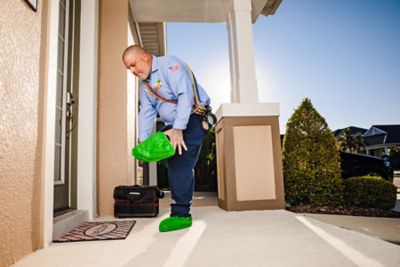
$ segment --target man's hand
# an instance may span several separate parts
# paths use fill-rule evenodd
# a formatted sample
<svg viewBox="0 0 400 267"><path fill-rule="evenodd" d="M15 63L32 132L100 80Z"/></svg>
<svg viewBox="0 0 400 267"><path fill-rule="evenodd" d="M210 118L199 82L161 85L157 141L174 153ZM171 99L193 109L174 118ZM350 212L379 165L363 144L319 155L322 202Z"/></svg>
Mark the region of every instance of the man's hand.
<svg viewBox="0 0 400 267"><path fill-rule="evenodd" d="M183 137L182 130L173 128L163 132L169 137L170 141L176 150L178 147L178 152L180 156L182 153L182 146L186 151L187 149L187 148L183 139Z"/></svg>

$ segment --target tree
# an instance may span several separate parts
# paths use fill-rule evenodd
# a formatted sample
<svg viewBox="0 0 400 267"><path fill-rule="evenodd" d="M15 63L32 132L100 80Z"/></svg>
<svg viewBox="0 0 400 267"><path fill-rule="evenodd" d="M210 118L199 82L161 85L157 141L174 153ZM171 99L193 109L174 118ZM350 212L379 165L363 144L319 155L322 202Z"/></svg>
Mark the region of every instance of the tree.
<svg viewBox="0 0 400 267"><path fill-rule="evenodd" d="M339 137L338 141L340 150L342 151L349 152L353 149L354 144L353 143L353 138L351 134L350 135L350 130L349 128L345 128Z"/></svg>
<svg viewBox="0 0 400 267"><path fill-rule="evenodd" d="M340 159L338 151L336 147L336 141L324 118L317 112L307 97L294 112L286 125L286 131L283 143L283 164L285 192L286 201L292 205L305 204L310 204L314 206L323 205L337 205L343 203L343 189L341 177L340 163Z"/></svg>
<svg viewBox="0 0 400 267"><path fill-rule="evenodd" d="M350 130L351 129L347 128L345 129L344 129L338 140L340 150L343 151L353 153L359 153L362 148L365 149L365 146L362 135L359 131L355 135L351 135Z"/></svg>
<svg viewBox="0 0 400 267"><path fill-rule="evenodd" d="M359 153L363 148L365 151L365 145L362 134L359 132L358 132L354 135L353 136L353 149L354 153Z"/></svg>

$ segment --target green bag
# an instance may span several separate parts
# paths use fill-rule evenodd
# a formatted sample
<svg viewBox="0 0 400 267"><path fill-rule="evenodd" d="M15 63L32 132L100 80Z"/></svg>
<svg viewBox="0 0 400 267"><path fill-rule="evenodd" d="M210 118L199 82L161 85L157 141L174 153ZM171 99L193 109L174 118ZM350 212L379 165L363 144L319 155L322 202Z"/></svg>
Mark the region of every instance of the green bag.
<svg viewBox="0 0 400 267"><path fill-rule="evenodd" d="M170 157L175 154L175 149L167 137L163 132L157 132L149 137L137 146L132 149L132 155L139 160L146 162L156 162Z"/></svg>

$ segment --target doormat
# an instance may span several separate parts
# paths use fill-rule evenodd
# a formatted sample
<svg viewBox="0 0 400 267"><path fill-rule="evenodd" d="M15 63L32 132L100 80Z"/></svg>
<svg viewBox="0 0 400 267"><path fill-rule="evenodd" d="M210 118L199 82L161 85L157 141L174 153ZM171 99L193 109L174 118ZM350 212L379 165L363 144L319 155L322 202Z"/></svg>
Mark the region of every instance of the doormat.
<svg viewBox="0 0 400 267"><path fill-rule="evenodd" d="M85 241L108 240L112 240L125 239L137 221L133 220L123 220L121 221L114 221L92 222L86 222L73 229L66 234L52 241L54 242L68 242Z"/></svg>

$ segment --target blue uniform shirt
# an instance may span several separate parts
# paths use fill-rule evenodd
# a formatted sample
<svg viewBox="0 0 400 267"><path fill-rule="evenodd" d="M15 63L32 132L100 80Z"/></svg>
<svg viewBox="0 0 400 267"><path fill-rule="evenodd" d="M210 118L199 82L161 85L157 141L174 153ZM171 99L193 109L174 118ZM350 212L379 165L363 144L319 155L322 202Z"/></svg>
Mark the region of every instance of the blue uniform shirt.
<svg viewBox="0 0 400 267"><path fill-rule="evenodd" d="M151 133L157 113L159 114L162 121L167 125L171 125L176 129L186 129L189 118L192 112L192 108L194 104L194 95L190 71L184 63L178 58L171 56L156 57L152 56L152 68L149 77L146 81L148 81L153 89L161 96L168 99L177 101L177 104L161 101L148 92L145 84L142 80L140 84L140 94L141 108L139 114L139 140L142 141L148 137ZM210 105L210 98L202 87L198 84L199 101L206 105Z"/></svg>

